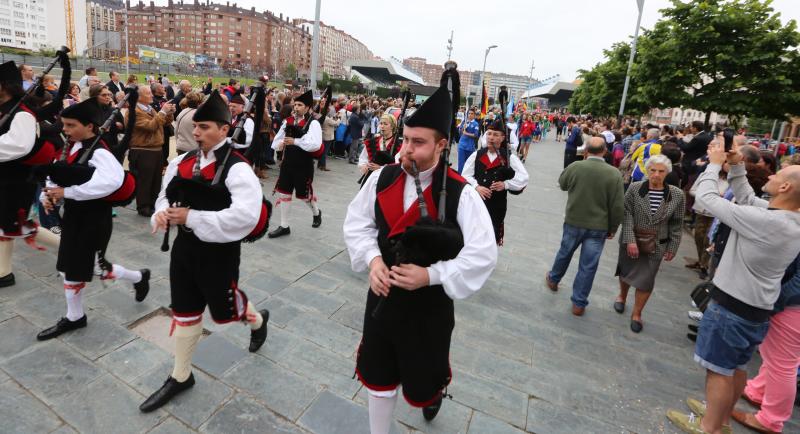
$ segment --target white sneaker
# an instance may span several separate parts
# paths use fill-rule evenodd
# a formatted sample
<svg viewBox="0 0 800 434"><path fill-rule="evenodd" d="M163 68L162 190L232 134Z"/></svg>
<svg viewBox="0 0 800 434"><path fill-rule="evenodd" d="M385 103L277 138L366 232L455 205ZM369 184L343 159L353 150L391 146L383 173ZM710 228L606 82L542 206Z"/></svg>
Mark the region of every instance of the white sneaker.
<svg viewBox="0 0 800 434"><path fill-rule="evenodd" d="M688 317L693 320L697 322L701 321L703 317L703 313L699 311L689 311L688 313Z"/></svg>

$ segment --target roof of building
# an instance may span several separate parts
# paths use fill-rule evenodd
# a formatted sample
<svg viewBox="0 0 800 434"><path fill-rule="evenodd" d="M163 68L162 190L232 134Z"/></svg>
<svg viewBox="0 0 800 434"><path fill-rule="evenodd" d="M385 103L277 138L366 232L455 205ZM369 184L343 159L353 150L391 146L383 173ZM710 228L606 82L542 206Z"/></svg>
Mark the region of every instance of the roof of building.
<svg viewBox="0 0 800 434"><path fill-rule="evenodd" d="M577 84L570 82L555 81L557 82L546 83L528 90L523 94L521 98L537 97L546 98L566 98L568 99L577 87Z"/></svg>
<svg viewBox="0 0 800 434"><path fill-rule="evenodd" d="M348 60L344 62L344 69L358 72L362 76L379 85L394 85L398 81L407 81L416 84L423 84L424 80L417 74L407 68L399 62L393 59L388 60L375 60L361 59L359 60Z"/></svg>

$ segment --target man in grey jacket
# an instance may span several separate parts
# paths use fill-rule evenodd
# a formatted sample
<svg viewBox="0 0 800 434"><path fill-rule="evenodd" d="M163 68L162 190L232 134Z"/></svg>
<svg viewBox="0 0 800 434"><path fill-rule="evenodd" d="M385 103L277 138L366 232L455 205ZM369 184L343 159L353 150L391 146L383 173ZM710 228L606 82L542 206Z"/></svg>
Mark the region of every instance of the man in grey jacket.
<svg viewBox="0 0 800 434"><path fill-rule="evenodd" d="M708 148L709 163L705 171L697 180L696 201L705 209L731 228L731 234L713 281L712 300L705 312L698 334L694 359L707 370L706 387L706 407L691 398L689 405L699 418L674 410L667 411L667 417L685 432L717 434L730 431L730 419L732 411L746 384L745 366L767 332L770 314L779 295L781 280L785 271L800 250L800 166L790 166L771 176L763 189L772 198L768 201L756 197L747 180L743 158L737 147L726 153L722 144L722 138L718 137ZM719 173L726 159L730 166L728 180L734 193L735 203L720 197L718 189Z"/></svg>

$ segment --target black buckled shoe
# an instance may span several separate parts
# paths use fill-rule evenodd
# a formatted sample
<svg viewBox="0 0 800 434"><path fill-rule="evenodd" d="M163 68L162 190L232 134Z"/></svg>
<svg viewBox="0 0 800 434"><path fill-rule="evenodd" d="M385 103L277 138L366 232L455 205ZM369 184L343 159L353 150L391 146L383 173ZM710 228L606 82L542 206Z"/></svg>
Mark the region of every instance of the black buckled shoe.
<svg viewBox="0 0 800 434"><path fill-rule="evenodd" d="M267 324L269 317L269 311L265 309L258 311L262 316L263 321L261 327L255 330L251 330L251 335L249 347L249 352L254 352L258 351L265 342L267 338Z"/></svg>
<svg viewBox="0 0 800 434"><path fill-rule="evenodd" d="M184 391L194 386L195 382L193 375L192 373L185 382L179 382L170 375L161 387L143 402L139 407L141 412L146 413L156 410L166 404L174 397Z"/></svg>
<svg viewBox="0 0 800 434"><path fill-rule="evenodd" d="M426 421L432 421L436 417L438 413L441 408L443 400L443 396L440 396L436 402L429 406L423 407L422 410L423 416Z"/></svg>
<svg viewBox="0 0 800 434"><path fill-rule="evenodd" d="M135 301L139 302L143 301L149 293L149 282L151 273L149 269L145 268L140 270L142 276L140 281L133 284L133 286L136 292Z"/></svg>
<svg viewBox="0 0 800 434"><path fill-rule="evenodd" d="M15 285L15 277L13 273L10 273L5 276L1 277L0 278L0 288L7 287Z"/></svg>
<svg viewBox="0 0 800 434"><path fill-rule="evenodd" d="M62 334L77 329L87 327L87 317L85 315L77 320L71 321L64 317L59 320L56 325L41 331L37 336L37 340L42 341L51 339L57 337Z"/></svg>
<svg viewBox="0 0 800 434"><path fill-rule="evenodd" d="M313 220L312 225L313 228L317 228L321 226L322 221L321 214L321 210L317 210L319 211L317 215L313 216Z"/></svg>
<svg viewBox="0 0 800 434"><path fill-rule="evenodd" d="M291 232L289 227L285 227L279 226L276 229L268 233L268 238L277 238L282 236L289 235Z"/></svg>

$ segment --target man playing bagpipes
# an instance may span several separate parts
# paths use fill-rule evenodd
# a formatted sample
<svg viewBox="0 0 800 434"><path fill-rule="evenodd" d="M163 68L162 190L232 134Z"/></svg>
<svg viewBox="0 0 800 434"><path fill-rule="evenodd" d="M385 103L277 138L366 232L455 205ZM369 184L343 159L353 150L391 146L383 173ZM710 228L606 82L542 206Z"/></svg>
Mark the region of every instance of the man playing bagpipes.
<svg viewBox="0 0 800 434"><path fill-rule="evenodd" d="M52 339L66 332L85 327L88 323L82 305L83 289L95 274L96 267L100 269L100 280L119 279L132 282L137 303L143 301L149 290L150 271L146 269L136 271L105 261L106 250L112 234L112 205L121 205L133 199L135 182L123 168L102 140L97 137L101 133L100 126L106 124L101 107L95 98L91 98L64 109L61 113L62 130L69 139L62 154L65 158L46 167L48 175L46 187L41 194L40 200L46 212L52 211L55 205L63 201L62 229L56 268L63 276L67 310L66 316L60 319L57 324L39 333L36 339L43 340Z"/></svg>
<svg viewBox="0 0 800 434"><path fill-rule="evenodd" d="M22 85L22 75L13 60L0 65L0 151L0 288L15 285L11 261L14 239L20 238L38 250L37 240L57 249L59 237L48 230L38 226L29 216L36 194L36 184L32 177L33 167L52 162L61 144L60 140L56 140L40 132L40 120L52 118L52 111L60 109L62 100L68 89L71 71L66 47L62 47L35 85L24 92ZM62 80L55 100L43 109L39 107L40 97L45 96L41 78L50 71L57 62L62 68Z"/></svg>
<svg viewBox="0 0 800 434"><path fill-rule="evenodd" d="M464 165L462 173L467 182L477 190L484 202L491 218L498 247L503 245L504 229L504 220L507 209L507 193L517 194L521 193L527 185L529 178L528 173L515 152L510 151L506 137L506 129L502 119L498 118L487 126L485 135L487 147L480 149L469 156Z"/></svg>
<svg viewBox="0 0 800 434"><path fill-rule="evenodd" d="M218 323L240 321L251 328L249 351L256 352L266 340L269 312L265 309L258 312L238 285L241 243L259 239L267 231L270 205L264 199L260 184L249 163L239 152L232 149L228 135L232 115L218 91L214 90L193 115L194 128L193 135L199 146L198 150L188 152L175 158L168 165L151 223L154 230L166 230L164 251L169 248L166 237L171 225L179 229L170 255L170 286L173 320L171 333L175 338L175 354L174 369L163 385L140 405L141 412L151 412L161 407L176 395L192 387L195 382L191 369L191 358L203 330L202 315L207 306L213 320Z"/></svg>
<svg viewBox="0 0 800 434"><path fill-rule="evenodd" d="M272 148L277 151L283 151L283 157L275 190L278 195L276 206L280 212L280 226L268 234L269 238L274 238L290 234L289 219L289 209L293 191L297 198L305 202L311 208L313 217L312 227L317 228L322 224L321 212L317 205L317 198L314 193L312 184L314 173L314 158L319 158L323 153L321 125L312 115L311 110L313 103L313 91L309 90L293 99L294 110L293 115L285 120L272 142Z"/></svg>
<svg viewBox="0 0 800 434"><path fill-rule="evenodd" d="M367 295L363 335L358 351L356 373L369 392L370 429L373 434L389 433L398 387L402 385L404 398L413 406L422 408L425 420L432 420L438 412L451 375L449 364L450 339L454 325L453 300L465 298L480 289L496 266L497 250L490 227L491 221L478 193L440 157L454 128L453 115L455 111L447 87L440 87L405 123L400 164L385 165L372 175L349 205L343 229L353 271L369 271L370 290ZM444 75L457 72L448 69ZM458 90L457 83L449 89Z"/></svg>
<svg viewBox="0 0 800 434"><path fill-rule="evenodd" d="M244 109L247 102L242 94L237 93L232 96L229 106L231 114L231 126L227 135L233 139L231 142L234 148L243 150L249 148L252 142L254 135L254 130L255 124L249 113L245 113ZM243 119L243 127L237 137L232 137L237 125Z"/></svg>

